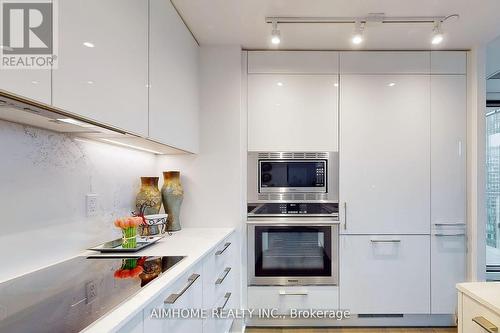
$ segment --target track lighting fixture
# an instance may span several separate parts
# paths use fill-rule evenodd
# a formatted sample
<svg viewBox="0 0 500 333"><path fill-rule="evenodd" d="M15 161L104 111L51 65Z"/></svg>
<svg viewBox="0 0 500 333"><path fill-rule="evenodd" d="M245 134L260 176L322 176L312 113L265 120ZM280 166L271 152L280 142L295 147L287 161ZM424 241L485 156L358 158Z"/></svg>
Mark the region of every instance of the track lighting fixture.
<svg viewBox="0 0 500 333"><path fill-rule="evenodd" d="M280 36L280 32L278 29L277 22L275 19L272 23L271 44L277 45L280 44L281 40Z"/></svg>
<svg viewBox="0 0 500 333"><path fill-rule="evenodd" d="M433 30L432 35L431 43L434 45L438 45L439 44L443 41L444 37L441 25L442 25L441 21L435 21Z"/></svg>
<svg viewBox="0 0 500 333"><path fill-rule="evenodd" d="M364 23L357 21L356 20L354 33L351 40L353 44L358 45L362 43L363 41Z"/></svg>

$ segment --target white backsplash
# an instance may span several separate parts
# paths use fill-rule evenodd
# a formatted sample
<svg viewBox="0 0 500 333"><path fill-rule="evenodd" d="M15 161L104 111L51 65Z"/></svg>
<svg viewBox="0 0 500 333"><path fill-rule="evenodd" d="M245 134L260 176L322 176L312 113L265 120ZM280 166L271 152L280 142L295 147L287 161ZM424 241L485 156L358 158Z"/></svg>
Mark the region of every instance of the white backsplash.
<svg viewBox="0 0 500 333"><path fill-rule="evenodd" d="M0 248L4 254L4 263L0 272L0 281L44 266L80 253L84 249L119 235L118 231L111 222L117 217L130 214L134 206L135 197L140 185L140 177L156 175L156 157L150 154L91 141L75 139L65 135L12 123L0 121L0 194L1 220ZM86 217L86 196L89 192L98 194L98 215L91 218Z"/></svg>

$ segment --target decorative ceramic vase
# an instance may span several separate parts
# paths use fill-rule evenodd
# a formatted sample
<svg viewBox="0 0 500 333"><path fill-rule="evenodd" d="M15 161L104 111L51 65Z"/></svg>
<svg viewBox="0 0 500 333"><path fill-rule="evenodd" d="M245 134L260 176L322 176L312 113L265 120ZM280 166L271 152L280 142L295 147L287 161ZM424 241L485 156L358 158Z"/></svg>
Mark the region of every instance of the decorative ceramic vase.
<svg viewBox="0 0 500 333"><path fill-rule="evenodd" d="M165 210L168 215L167 226L167 231L177 231L181 229L181 226L179 218L181 205L182 205L183 197L184 192L180 180L180 172L176 171L169 171L163 172L164 178L164 184L162 188L162 194L163 202Z"/></svg>
<svg viewBox="0 0 500 333"><path fill-rule="evenodd" d="M160 190L158 189L158 185L159 177L141 177L141 187L139 192L136 198L136 208L140 213L142 207L144 215L149 215L158 214L160 210L162 202L162 198Z"/></svg>

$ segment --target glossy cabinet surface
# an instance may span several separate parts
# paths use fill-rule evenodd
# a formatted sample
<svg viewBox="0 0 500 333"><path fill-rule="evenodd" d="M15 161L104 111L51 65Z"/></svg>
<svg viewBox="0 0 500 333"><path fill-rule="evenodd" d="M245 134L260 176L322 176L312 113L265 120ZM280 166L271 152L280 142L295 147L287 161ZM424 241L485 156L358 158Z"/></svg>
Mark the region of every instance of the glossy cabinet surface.
<svg viewBox="0 0 500 333"><path fill-rule="evenodd" d="M493 311L483 304L482 304L465 294L459 294L462 299L462 310L459 316L459 333L476 333L497 332L500 328L500 314ZM485 327L491 327L490 331L486 330ZM484 327L479 324L478 321L483 323Z"/></svg>
<svg viewBox="0 0 500 333"><path fill-rule="evenodd" d="M345 75L341 77L340 130L340 198L345 207L340 210L344 224L340 232L355 234L428 234L430 230L430 155L429 151L430 141L430 92L429 77L412 75Z"/></svg>
<svg viewBox="0 0 500 333"><path fill-rule="evenodd" d="M255 74L253 73L268 74L274 73L285 74L336 74L339 72L338 63L338 52L326 51L248 51L248 73Z"/></svg>
<svg viewBox="0 0 500 333"><path fill-rule="evenodd" d="M59 67L52 72L53 102L55 106L68 111L121 129L125 131L144 136L148 135L148 92L147 88L148 50L148 2L140 0L111 0L107 1L89 0L60 0L59 5ZM83 46L86 42L91 43L93 47ZM110 24L110 17L114 18Z"/></svg>
<svg viewBox="0 0 500 333"><path fill-rule="evenodd" d="M149 47L149 137L153 140L191 152L198 153L199 139L199 47L187 28L169 1L159 0L150 0L149 23L150 38Z"/></svg>
<svg viewBox="0 0 500 333"><path fill-rule="evenodd" d="M349 310L355 314L425 314L430 312L430 265L429 236L421 235L342 235L340 244L341 257L340 264L340 308Z"/></svg>
<svg viewBox="0 0 500 333"><path fill-rule="evenodd" d="M40 102L47 104L51 103L51 70L38 70L0 69L0 89L18 95Z"/></svg>
<svg viewBox="0 0 500 333"><path fill-rule="evenodd" d="M340 74L425 74L429 73L430 67L430 52L412 51L357 51L347 52L340 52Z"/></svg>
<svg viewBox="0 0 500 333"><path fill-rule="evenodd" d="M338 121L338 79L336 75L296 75L274 74L248 74L248 151L337 151Z"/></svg>
<svg viewBox="0 0 500 333"><path fill-rule="evenodd" d="M467 68L467 52L463 51L431 51L431 74L459 74L463 75L466 74Z"/></svg>

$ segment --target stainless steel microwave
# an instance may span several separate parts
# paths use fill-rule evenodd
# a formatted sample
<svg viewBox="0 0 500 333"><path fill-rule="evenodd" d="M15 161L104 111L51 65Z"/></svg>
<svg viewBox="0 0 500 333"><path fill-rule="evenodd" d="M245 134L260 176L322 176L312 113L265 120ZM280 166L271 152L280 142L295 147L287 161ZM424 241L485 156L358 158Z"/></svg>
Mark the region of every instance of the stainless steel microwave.
<svg viewBox="0 0 500 333"><path fill-rule="evenodd" d="M248 152L248 202L253 203L265 201L292 201L309 202L313 201L330 202L338 202L338 152Z"/></svg>

